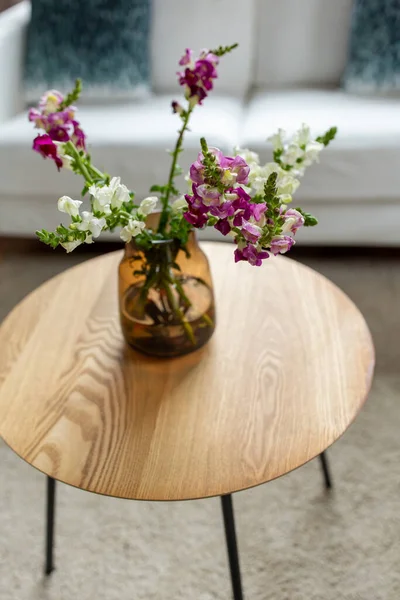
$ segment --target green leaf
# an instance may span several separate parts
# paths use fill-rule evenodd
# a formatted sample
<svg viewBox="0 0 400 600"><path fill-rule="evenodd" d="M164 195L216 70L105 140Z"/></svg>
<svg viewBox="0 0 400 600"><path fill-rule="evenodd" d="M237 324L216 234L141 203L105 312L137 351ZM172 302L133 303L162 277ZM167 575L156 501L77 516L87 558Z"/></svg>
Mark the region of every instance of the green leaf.
<svg viewBox="0 0 400 600"><path fill-rule="evenodd" d="M167 186L163 185L165 186L158 185L154 185L150 187L150 192L156 192L165 193Z"/></svg>
<svg viewBox="0 0 400 600"><path fill-rule="evenodd" d="M309 227L315 226L319 223L318 222L317 218L313 216L313 215L302 210L301 208L297 207L296 210L301 213L305 220L304 225L304 226Z"/></svg>
<svg viewBox="0 0 400 600"><path fill-rule="evenodd" d="M211 53L219 57L220 57L230 52L239 46L239 43L235 43L230 46L220 46L216 49L210 50Z"/></svg>
<svg viewBox="0 0 400 600"><path fill-rule="evenodd" d="M57 110L58 113L71 105L78 100L82 90L82 83L81 79L76 79L75 85L73 89L64 99L59 106Z"/></svg>
<svg viewBox="0 0 400 600"><path fill-rule="evenodd" d="M316 141L323 144L324 146L328 146L328 145L335 137L337 133L337 127L331 127L325 134L316 138Z"/></svg>

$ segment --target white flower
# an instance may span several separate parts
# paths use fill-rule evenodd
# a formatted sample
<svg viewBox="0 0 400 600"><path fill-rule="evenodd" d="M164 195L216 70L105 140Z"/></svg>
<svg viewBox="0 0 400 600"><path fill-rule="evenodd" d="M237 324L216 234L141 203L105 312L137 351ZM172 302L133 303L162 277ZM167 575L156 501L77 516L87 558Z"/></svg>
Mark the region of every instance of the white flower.
<svg viewBox="0 0 400 600"><path fill-rule="evenodd" d="M293 141L300 146L306 146L310 140L310 128L307 124L303 123L301 128L297 131L293 138Z"/></svg>
<svg viewBox="0 0 400 600"><path fill-rule="evenodd" d="M292 196L289 194L279 194L279 198L280 202L284 204L288 204L292 202Z"/></svg>
<svg viewBox="0 0 400 600"><path fill-rule="evenodd" d="M177 199L171 204L171 208L173 212L177 212L185 210L188 208L188 204L184 196L182 196ZM236 194L235 197L236 199Z"/></svg>
<svg viewBox="0 0 400 600"><path fill-rule="evenodd" d="M285 171L280 171L277 182L277 190L279 195L292 195L296 191L300 184L300 181L294 177L289 173Z"/></svg>
<svg viewBox="0 0 400 600"><path fill-rule="evenodd" d="M158 201L158 197L148 197L141 201L137 213L142 216L146 216L153 212L153 211L157 205Z"/></svg>
<svg viewBox="0 0 400 600"><path fill-rule="evenodd" d="M304 154L304 160L303 162L304 166L310 166L314 162L319 162L319 153L324 149L324 145L321 143L316 141L312 141L306 144L306 148Z"/></svg>
<svg viewBox="0 0 400 600"><path fill-rule="evenodd" d="M113 177L110 182L109 186L110 188L113 192L113 194L120 185L120 177Z"/></svg>
<svg viewBox="0 0 400 600"><path fill-rule="evenodd" d="M97 238L100 234L103 229L106 225L106 220L104 217L100 218L94 217L93 213L85 211L81 214L82 218L82 222L76 224L76 228L81 231L88 231L93 238ZM90 243L89 241L85 243Z"/></svg>
<svg viewBox="0 0 400 600"><path fill-rule="evenodd" d="M110 207L119 209L124 202L128 202L130 199L130 194L128 189L125 185L120 183L120 177L113 177L109 183L111 184L100 187L94 185L90 186L89 191L93 198L93 209L97 212L102 212L108 215L111 211Z"/></svg>
<svg viewBox="0 0 400 600"><path fill-rule="evenodd" d="M300 148L298 144L291 142L289 146L284 153L282 157L282 162L288 165L293 166L297 164L298 159L303 159L304 155L304 151Z"/></svg>
<svg viewBox="0 0 400 600"><path fill-rule="evenodd" d="M56 141L54 141L57 147L57 154L61 159L63 164L63 168L70 170L72 170L72 164L73 158L69 155L65 153L65 143Z"/></svg>
<svg viewBox="0 0 400 600"><path fill-rule="evenodd" d="M94 211L103 213L108 214L110 211L110 205L114 194L114 190L109 186L98 187L95 185L89 186L89 193L93 196L93 201L92 203Z"/></svg>
<svg viewBox="0 0 400 600"><path fill-rule="evenodd" d="M72 252L75 248L82 244L82 241L80 240L72 240L74 241L60 242L60 244L67 252L68 253Z"/></svg>
<svg viewBox="0 0 400 600"><path fill-rule="evenodd" d="M130 194L129 190L124 184L120 184L116 190L113 197L111 204L112 208L117 208L119 209L122 205L122 204L130 201Z"/></svg>
<svg viewBox="0 0 400 600"><path fill-rule="evenodd" d="M283 149L284 145L284 139L286 132L282 129L278 129L278 132L271 136L267 138L267 141L271 142L273 147L274 151L281 150Z"/></svg>
<svg viewBox="0 0 400 600"><path fill-rule="evenodd" d="M254 166L259 165L259 155L256 153L248 149L242 149L238 147L235 147L234 151L234 155L242 157L250 167Z"/></svg>
<svg viewBox="0 0 400 600"><path fill-rule="evenodd" d="M82 201L74 200L67 196L62 196L58 201L58 211L68 214L73 217L79 216L79 208L82 204Z"/></svg>
<svg viewBox="0 0 400 600"><path fill-rule="evenodd" d="M145 227L145 223L141 221L134 219L130 219L127 226L126 226L121 230L120 235L121 239L127 243L129 243L133 237L137 236Z"/></svg>

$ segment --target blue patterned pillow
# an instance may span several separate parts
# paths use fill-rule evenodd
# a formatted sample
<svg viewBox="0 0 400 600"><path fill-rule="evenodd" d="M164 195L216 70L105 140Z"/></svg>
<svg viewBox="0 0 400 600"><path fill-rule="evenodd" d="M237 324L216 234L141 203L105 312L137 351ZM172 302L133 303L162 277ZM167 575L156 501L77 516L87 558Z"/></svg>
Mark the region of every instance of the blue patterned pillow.
<svg viewBox="0 0 400 600"><path fill-rule="evenodd" d="M342 83L346 90L357 92L372 92L400 90L400 0L355 0L352 17L352 24L348 63L344 74Z"/></svg>
<svg viewBox="0 0 400 600"><path fill-rule="evenodd" d="M28 95L31 99L50 87L65 91L71 89L77 77L82 78L84 83L84 94L91 96L125 96L134 95L146 88L149 80L150 60L149 46L150 40L150 0L32 0L32 17L28 32L25 77Z"/></svg>

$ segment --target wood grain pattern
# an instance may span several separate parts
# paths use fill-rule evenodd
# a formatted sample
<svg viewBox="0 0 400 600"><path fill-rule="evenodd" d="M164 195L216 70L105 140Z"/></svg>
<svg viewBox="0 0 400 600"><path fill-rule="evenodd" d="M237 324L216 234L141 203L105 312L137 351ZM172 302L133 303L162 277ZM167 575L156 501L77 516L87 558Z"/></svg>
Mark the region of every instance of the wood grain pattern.
<svg viewBox="0 0 400 600"><path fill-rule="evenodd" d="M209 344L197 352L177 359L162 360L143 356L125 346L120 330L117 308L117 266L122 253L109 254L74 267L41 286L16 307L0 328L0 434L13 450L30 464L56 479L89 491L125 498L149 500L178 500L212 496L244 489L276 478L312 459L336 440L352 422L367 397L373 373L374 353L369 331L359 310L339 289L319 274L286 258L270 259L261 269L233 263L231 244L207 243L203 246L210 259L214 278L218 316L217 330Z"/></svg>

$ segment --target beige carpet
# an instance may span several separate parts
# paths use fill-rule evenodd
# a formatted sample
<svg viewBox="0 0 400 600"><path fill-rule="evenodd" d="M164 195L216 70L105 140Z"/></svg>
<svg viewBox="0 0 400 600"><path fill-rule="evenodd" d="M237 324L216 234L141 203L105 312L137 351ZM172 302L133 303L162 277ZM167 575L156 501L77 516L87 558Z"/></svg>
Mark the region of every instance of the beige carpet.
<svg viewBox="0 0 400 600"><path fill-rule="evenodd" d="M357 421L329 452L335 484L333 494L324 493L319 466L315 461L275 482L238 494L234 498L246 600L400 600L400 350L400 257L357 257L352 251L340 257L315 251L319 256L301 253L297 257L325 274L341 286L361 308L368 321L376 343L378 362L375 381L369 401ZM183 503L157 504L130 502L100 497L64 486L58 486L57 519L57 570L46 583L42 578L45 478L0 444L0 600L226 600L231 597L219 499ZM76 254L73 258L51 253L25 255L0 247L0 319L23 296L42 281L76 261L89 258L90 254Z"/></svg>

